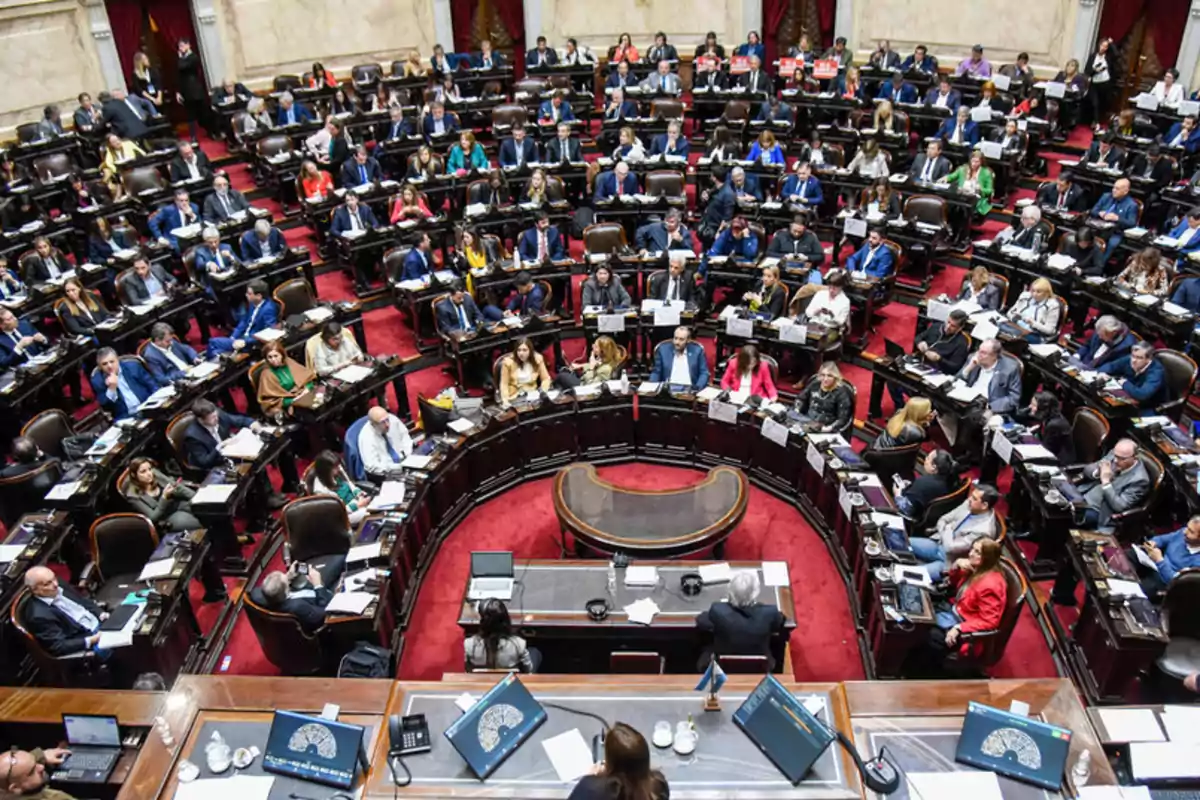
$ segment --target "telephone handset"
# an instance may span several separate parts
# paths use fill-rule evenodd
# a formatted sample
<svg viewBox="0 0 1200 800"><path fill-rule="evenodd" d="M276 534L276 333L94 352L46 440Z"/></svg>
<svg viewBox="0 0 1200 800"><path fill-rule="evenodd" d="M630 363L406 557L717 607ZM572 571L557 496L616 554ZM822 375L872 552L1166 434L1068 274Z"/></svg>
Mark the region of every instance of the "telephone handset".
<svg viewBox="0 0 1200 800"><path fill-rule="evenodd" d="M402 756L431 751L431 738L428 724L424 714L415 714L410 716L390 715L389 720L389 756Z"/></svg>

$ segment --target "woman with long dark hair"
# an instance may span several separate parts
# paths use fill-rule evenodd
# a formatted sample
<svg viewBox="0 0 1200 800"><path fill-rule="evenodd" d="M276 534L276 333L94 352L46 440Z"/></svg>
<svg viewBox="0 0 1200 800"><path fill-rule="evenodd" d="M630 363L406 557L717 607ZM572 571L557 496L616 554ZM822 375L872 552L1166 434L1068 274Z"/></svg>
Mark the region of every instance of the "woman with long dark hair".
<svg viewBox="0 0 1200 800"><path fill-rule="evenodd" d="M313 470L312 493L318 495L323 494L337 497L346 507L351 526L355 526L367 516L371 497L356 486L349 478L338 455L331 450L324 450L317 455L313 462Z"/></svg>
<svg viewBox="0 0 1200 800"><path fill-rule="evenodd" d="M1085 73L1090 80L1089 95L1093 128L1097 128L1101 120L1105 118L1111 106L1113 91L1117 81L1115 57L1112 48L1113 40L1107 36L1098 41L1096 50L1090 56L1086 64Z"/></svg>
<svg viewBox="0 0 1200 800"><path fill-rule="evenodd" d="M465 661L467 669L517 669L526 673L534 672L536 668L534 653L527 647L524 638L513 635L510 615L504 602L494 597L481 602L478 611L480 618L479 631L464 642Z"/></svg>
<svg viewBox="0 0 1200 800"><path fill-rule="evenodd" d="M1028 407L1018 410L1014 418L1023 425L1039 427L1039 435L1044 446L1056 456L1058 463L1064 466L1077 463L1071 425L1061 411L1061 402L1055 394L1047 391L1040 391L1033 396Z"/></svg>
<svg viewBox="0 0 1200 800"><path fill-rule="evenodd" d="M617 722L609 730L604 739L604 760L595 773L581 778L569 796L568 800L669 800L669 787L662 773L651 768L650 750L647 741L637 730L622 722Z"/></svg>

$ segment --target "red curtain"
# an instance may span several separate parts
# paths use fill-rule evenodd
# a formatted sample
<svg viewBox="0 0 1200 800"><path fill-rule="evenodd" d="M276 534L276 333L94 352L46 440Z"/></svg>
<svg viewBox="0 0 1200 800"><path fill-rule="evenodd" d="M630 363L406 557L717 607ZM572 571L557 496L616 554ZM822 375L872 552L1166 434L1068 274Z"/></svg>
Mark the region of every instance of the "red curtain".
<svg viewBox="0 0 1200 800"><path fill-rule="evenodd" d="M762 14L763 24L762 39L764 40L767 64L771 64L778 58L777 35L781 24L791 4L791 0L762 0Z"/></svg>
<svg viewBox="0 0 1200 800"><path fill-rule="evenodd" d="M133 57L140 47L143 16L140 0L106 0L106 8L113 37L126 79L131 74Z"/></svg>
<svg viewBox="0 0 1200 800"><path fill-rule="evenodd" d="M820 31L820 41L812 41L813 47L819 51L832 44L837 0L817 0Z"/></svg>
<svg viewBox="0 0 1200 800"><path fill-rule="evenodd" d="M1099 33L1100 37L1110 37L1119 43L1128 34L1145 10L1148 34L1153 38L1155 52L1160 63L1165 67L1173 66L1179 53L1183 29L1186 24L1191 0L1122 0L1117 3L1106 3L1103 9ZM1188 76L1181 76L1186 84Z"/></svg>
<svg viewBox="0 0 1200 800"><path fill-rule="evenodd" d="M473 16L476 0L451 0L450 10L454 33L453 52L462 53L472 50L472 28Z"/></svg>
<svg viewBox="0 0 1200 800"><path fill-rule="evenodd" d="M513 41L514 57L514 74L518 77L523 77L525 41L523 0L490 0L494 5L500 19Z"/></svg>

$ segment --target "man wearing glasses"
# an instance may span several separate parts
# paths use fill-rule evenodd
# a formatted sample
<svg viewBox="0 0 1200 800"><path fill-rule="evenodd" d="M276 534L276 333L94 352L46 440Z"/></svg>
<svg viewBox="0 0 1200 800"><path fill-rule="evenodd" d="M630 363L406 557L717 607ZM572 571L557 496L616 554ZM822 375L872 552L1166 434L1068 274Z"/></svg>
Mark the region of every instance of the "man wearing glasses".
<svg viewBox="0 0 1200 800"><path fill-rule="evenodd" d="M62 791L48 787L46 768L61 765L71 751L65 749L54 748L45 750L39 749L28 751L14 749L9 752L7 758L0 757L0 786L11 795L39 800L75 800L72 796Z"/></svg>

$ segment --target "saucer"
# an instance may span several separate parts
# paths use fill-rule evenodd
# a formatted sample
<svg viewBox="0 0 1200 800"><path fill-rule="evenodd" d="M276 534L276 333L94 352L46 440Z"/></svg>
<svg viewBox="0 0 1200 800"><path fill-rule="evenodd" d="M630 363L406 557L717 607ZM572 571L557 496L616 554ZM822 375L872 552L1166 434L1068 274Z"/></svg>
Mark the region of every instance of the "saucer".
<svg viewBox="0 0 1200 800"><path fill-rule="evenodd" d="M655 732L652 741L655 746L661 748L667 748L672 746L674 738L669 729L661 732Z"/></svg>
<svg viewBox="0 0 1200 800"><path fill-rule="evenodd" d="M688 755L695 751L696 745L696 739L693 737L676 737L674 743L674 748L675 752L681 755Z"/></svg>

